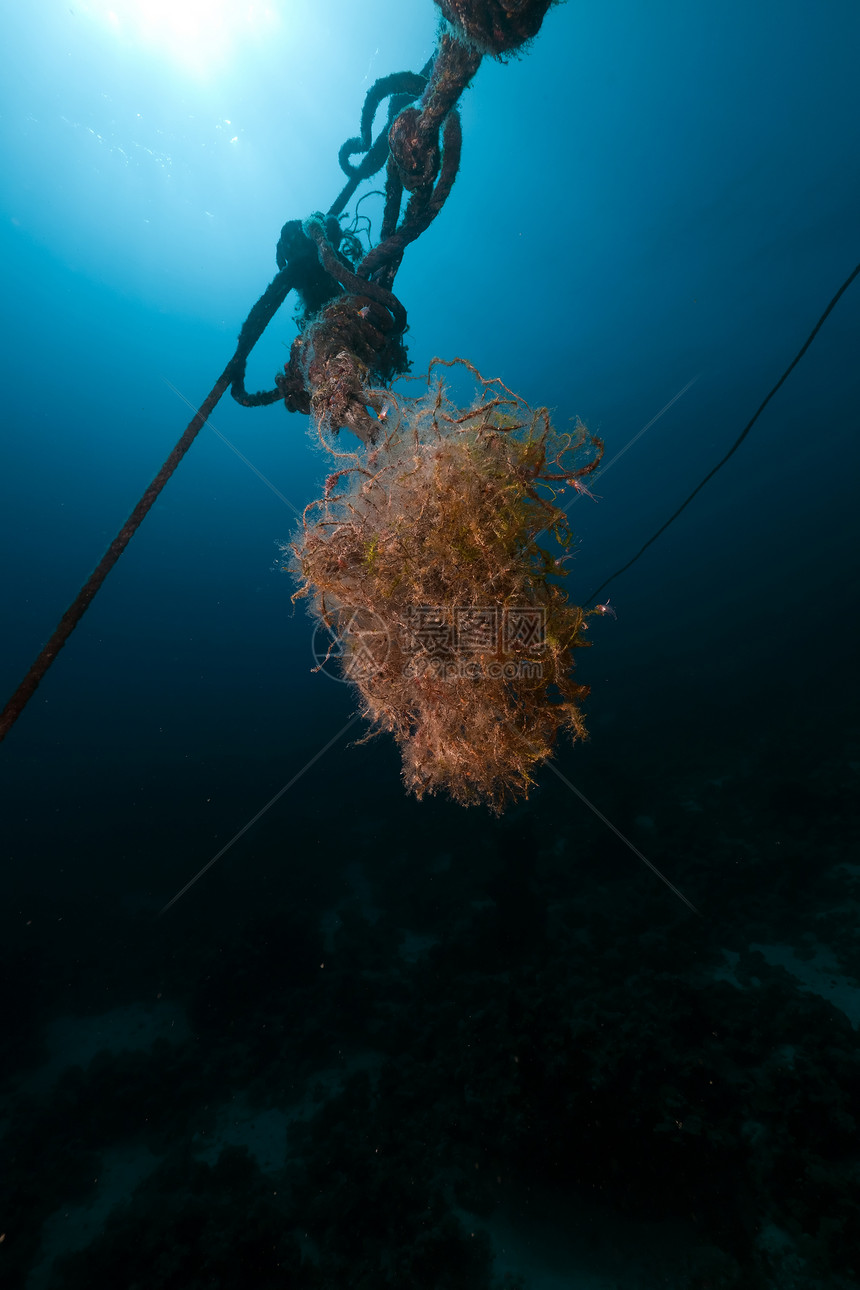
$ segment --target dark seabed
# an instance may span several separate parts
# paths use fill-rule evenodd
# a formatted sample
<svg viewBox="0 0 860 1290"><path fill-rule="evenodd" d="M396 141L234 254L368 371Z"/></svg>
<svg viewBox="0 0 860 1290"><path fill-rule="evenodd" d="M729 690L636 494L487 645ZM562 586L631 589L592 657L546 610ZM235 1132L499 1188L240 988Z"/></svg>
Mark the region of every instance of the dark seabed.
<svg viewBox="0 0 860 1290"><path fill-rule="evenodd" d="M860 417L860 278L849 287L734 456L640 560L605 590L618 617L593 618L577 663L590 739L560 744L529 797L503 813L405 793L392 738L363 742L353 689L313 669L313 624L281 570L280 548L332 469L282 403L252 411L224 401L165 490L2 748L0 1282L11 1290L515 1290L849 1290L860 1285L860 888L857 646ZM608 3L555 6L521 58L484 62L464 96L462 170L440 218L406 252L395 290L408 309L412 371L460 354L566 426L576 415L605 440L608 469L570 512L577 541L566 589L578 604L640 549L737 439L860 258L860 9L847 1L704 5ZM188 421L229 358L242 320L271 277L280 225L330 205L344 182L336 160L377 77L423 66L434 48L438 12L430 0L254 5L35 0L4 19L2 256L4 393L0 502L3 553L0 687L6 700ZM297 331L287 302L249 362L248 388L270 387ZM162 907L223 849L225 854L161 916ZM381 200L364 204L378 237Z"/></svg>

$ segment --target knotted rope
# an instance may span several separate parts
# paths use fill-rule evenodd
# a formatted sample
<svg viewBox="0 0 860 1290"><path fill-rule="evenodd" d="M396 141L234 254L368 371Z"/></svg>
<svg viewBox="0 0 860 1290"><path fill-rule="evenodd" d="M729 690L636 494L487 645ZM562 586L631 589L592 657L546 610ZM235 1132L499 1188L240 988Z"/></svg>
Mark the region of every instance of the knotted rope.
<svg viewBox="0 0 860 1290"><path fill-rule="evenodd" d="M279 271L248 314L229 362L0 714L0 741L9 732L227 388L243 407L263 406L283 399L288 410L325 415L332 430L347 426L364 439L373 437L373 422L359 396L368 370L382 383L409 368L401 336L406 328L406 310L390 290L406 246L428 227L446 201L460 164L461 131L455 105L486 53L502 56L536 34L551 0L437 0L445 19L435 55L420 73L400 72L377 80L365 97L359 135L344 142L338 160L348 180L324 219L316 214L307 221L289 221L282 230L276 254ZM303 331L294 344L285 372L272 390L248 393L243 382L250 353L292 289L300 296L304 307ZM360 183L376 174L389 159L381 242L355 266L338 250L342 232L337 219ZM387 127L373 141L372 128L376 111L389 99ZM403 191L411 193L402 221L398 224ZM365 153L358 166L350 161L358 153ZM420 96L419 108L407 107Z"/></svg>

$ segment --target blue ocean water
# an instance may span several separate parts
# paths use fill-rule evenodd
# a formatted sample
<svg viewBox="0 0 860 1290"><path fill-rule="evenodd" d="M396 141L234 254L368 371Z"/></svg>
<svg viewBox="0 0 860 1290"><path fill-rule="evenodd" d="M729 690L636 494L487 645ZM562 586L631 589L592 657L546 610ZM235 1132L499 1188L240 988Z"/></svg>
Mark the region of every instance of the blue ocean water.
<svg viewBox="0 0 860 1290"><path fill-rule="evenodd" d="M222 403L132 542L2 747L2 1052L0 1255L5 1285L28 1287L575 1287L852 1287L860 1283L857 779L860 768L856 690L860 283L854 282L732 459L639 561L604 590L618 616L591 623L592 649L579 651L590 741L559 749L530 798L502 815L405 795L391 739L361 743L353 691L314 669L313 631L278 554L330 470L299 415ZM848 2L701 6L611 2L551 8L533 45L505 64L486 58L462 100L462 170L439 218L407 251L394 288L408 310L412 371L460 355L566 424L577 415L605 440L609 467L572 512L577 544L567 590L579 602L636 554L736 440L860 258L860 90L855 72L860 13ZM377 77L423 66L435 48L438 12L431 1L252 5L36 0L4 18L2 238L5 384L0 491L3 565L0 685L9 696L231 355L242 320L271 277L281 224L329 207L344 182L336 157ZM270 387L297 332L288 301L252 354L248 388ZM225 847L224 855L161 917L161 908ZM364 202L378 234L381 201Z"/></svg>

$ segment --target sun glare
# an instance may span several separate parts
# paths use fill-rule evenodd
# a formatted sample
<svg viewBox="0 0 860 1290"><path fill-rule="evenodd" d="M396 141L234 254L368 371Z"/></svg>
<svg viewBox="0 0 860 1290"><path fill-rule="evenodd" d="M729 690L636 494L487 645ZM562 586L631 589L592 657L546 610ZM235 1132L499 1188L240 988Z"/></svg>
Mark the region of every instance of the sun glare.
<svg viewBox="0 0 860 1290"><path fill-rule="evenodd" d="M278 20L274 7L264 3L242 3L238 0L86 0L79 7L114 33L123 44L174 63L184 71L205 77L223 68L239 50L262 41L271 33Z"/></svg>

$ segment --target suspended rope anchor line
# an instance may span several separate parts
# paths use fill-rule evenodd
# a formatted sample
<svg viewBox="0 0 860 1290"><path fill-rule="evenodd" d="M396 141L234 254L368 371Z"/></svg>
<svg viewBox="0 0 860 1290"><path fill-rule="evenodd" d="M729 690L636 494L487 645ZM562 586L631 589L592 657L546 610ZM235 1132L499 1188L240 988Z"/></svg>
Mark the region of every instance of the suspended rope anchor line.
<svg viewBox="0 0 860 1290"><path fill-rule="evenodd" d="M149 511L225 392L237 378L241 381L248 354L294 284L290 269L284 269L277 276L252 310L241 331L236 351L183 433L74 600L62 616L57 626L0 715L0 741L7 734L30 699Z"/></svg>
<svg viewBox="0 0 860 1290"><path fill-rule="evenodd" d="M276 253L279 272L245 318L234 354L209 393L0 714L0 742L5 738L226 390L244 407L265 406L283 398L288 410L310 412L313 390L296 362L273 390L247 393L244 383L248 356L291 290L297 289L305 307L303 326L318 344L342 340L345 320L334 311L328 319L323 305L345 290L358 290L390 311L394 320L394 339L370 344L370 350L384 350L378 369L383 377L405 370L405 350L397 348L397 335L407 327L405 311L390 289L405 246L430 224L448 195L459 165L460 133L455 104L487 52L499 58L536 34L551 0L522 0L515 15L495 19L490 33L471 29L486 0L459 0L451 12L438 0L451 25L421 73L397 73L377 81L366 94L359 135L343 144L338 159L348 181L330 208L328 226L315 217L307 224L312 236L303 234L301 220L285 223ZM399 168L395 177L389 166L382 245L373 261L354 268L328 239L338 226L337 218L358 186L385 165L396 137ZM373 141L372 126L376 111L389 98L387 127ZM400 227L396 227L404 187L413 194ZM339 389L349 386L353 373L342 369L334 375ZM407 108L420 95L420 109L411 109L406 129L397 127ZM367 334L379 338L378 316L367 325ZM442 174L434 185L440 164L439 132L443 133ZM353 367L360 368L361 358L346 354ZM354 166L350 158L364 152L361 162ZM309 357L298 348L296 358Z"/></svg>
<svg viewBox="0 0 860 1290"><path fill-rule="evenodd" d="M66 612L0 715L0 741L4 738L32 696L58 654L81 619L105 580L211 413L230 384L232 365L228 365L120 530Z"/></svg>
<svg viewBox="0 0 860 1290"><path fill-rule="evenodd" d="M486 54L502 59L535 35L552 0L519 0L511 9L495 0L436 0L448 24L442 31L432 59L419 74L398 73L376 82L366 94L359 136L344 143L338 159L348 181L324 218L318 215L284 224L276 253L279 272L246 317L232 358L0 714L0 741L8 733L227 388L242 407L264 406L282 399L288 411L311 412L325 418L333 434L344 426L372 444L379 422L368 413L366 376L369 372L383 387L409 366L401 336L406 329L406 312L391 289L406 246L428 228L447 198L460 167L461 131L456 104ZM244 385L247 358L292 289L298 291L304 310L290 360L274 389L249 394ZM341 229L338 218L360 182L375 175L388 162L381 241L359 259L359 239ZM674 520L735 451L760 414L808 348L830 311L860 271L859 264L828 306L808 340L731 449L639 553L591 594L589 602L612 580L628 569ZM372 127L376 111L389 98L387 128L373 141ZM358 153L366 154L357 166L350 159ZM410 194L401 219L403 192Z"/></svg>
<svg viewBox="0 0 860 1290"><path fill-rule="evenodd" d="M601 592L613 581L632 567L644 553L668 528L681 514L695 497L729 460L742 443L765 408L806 353L827 318L841 297L860 273L860 263L858 263L830 301L801 348L738 437L723 457L704 477L676 510L629 561L606 579L586 598L585 604L593 603Z"/></svg>

